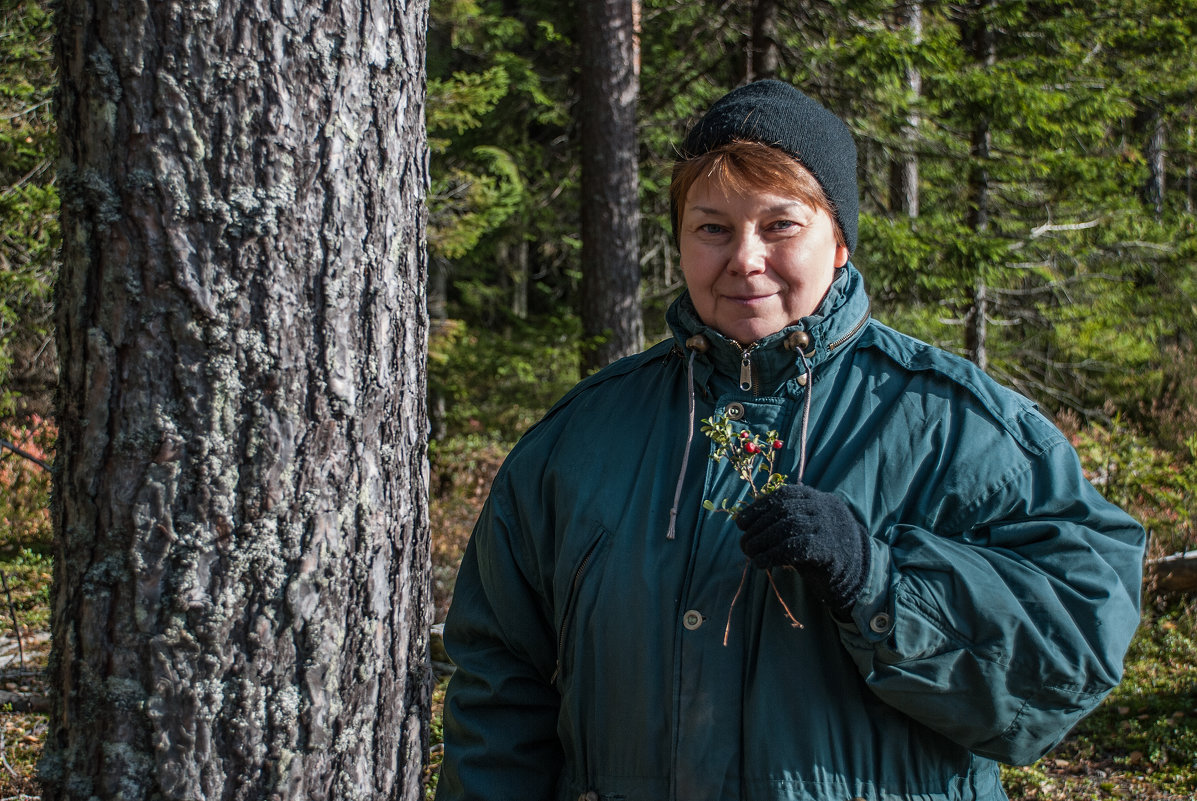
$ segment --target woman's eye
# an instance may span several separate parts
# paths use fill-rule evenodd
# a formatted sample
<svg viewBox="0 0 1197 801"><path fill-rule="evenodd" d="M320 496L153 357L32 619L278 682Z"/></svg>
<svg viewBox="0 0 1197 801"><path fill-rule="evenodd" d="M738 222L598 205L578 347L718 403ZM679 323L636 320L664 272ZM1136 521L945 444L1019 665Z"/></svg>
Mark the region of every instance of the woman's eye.
<svg viewBox="0 0 1197 801"><path fill-rule="evenodd" d="M798 224L791 220L781 220L773 223L772 228L775 230L787 230L797 225Z"/></svg>
<svg viewBox="0 0 1197 801"><path fill-rule="evenodd" d="M712 223L705 223L698 228L700 232L708 234L718 234L723 232L724 228L720 225Z"/></svg>

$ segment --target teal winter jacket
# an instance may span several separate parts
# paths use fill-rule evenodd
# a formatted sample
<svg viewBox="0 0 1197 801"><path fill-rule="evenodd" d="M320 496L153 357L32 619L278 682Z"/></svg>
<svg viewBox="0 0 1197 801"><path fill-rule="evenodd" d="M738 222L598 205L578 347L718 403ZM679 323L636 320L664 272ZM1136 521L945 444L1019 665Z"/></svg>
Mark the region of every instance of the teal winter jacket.
<svg viewBox="0 0 1197 801"><path fill-rule="evenodd" d="M995 383L969 363L898 333L870 318L861 275L850 265L840 270L818 313L745 349L702 324L684 294L667 315L674 338L585 379L525 435L503 464L465 554L445 630L446 647L457 668L446 698L440 801L843 801L1004 799L996 761L1030 763L1051 748L1116 685L1137 619L1144 531L1087 483L1071 445L1027 400ZM703 509L703 500L742 499L746 487L726 461L714 461L699 421L723 413L757 434L780 431L779 471L842 498L870 534L871 558L866 587L846 620L837 620L808 592L796 571L774 569L775 589L803 627L792 626L765 572L746 568L737 528L727 515Z"/></svg>

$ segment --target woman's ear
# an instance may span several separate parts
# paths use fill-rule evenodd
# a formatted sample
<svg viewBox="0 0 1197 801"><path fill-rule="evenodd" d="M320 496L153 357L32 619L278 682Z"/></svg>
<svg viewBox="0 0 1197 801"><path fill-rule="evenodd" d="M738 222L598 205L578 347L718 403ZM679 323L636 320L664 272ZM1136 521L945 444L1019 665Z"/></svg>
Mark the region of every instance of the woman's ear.
<svg viewBox="0 0 1197 801"><path fill-rule="evenodd" d="M849 249L844 245L837 245L835 253L835 260L834 265L837 269L842 267L849 261Z"/></svg>

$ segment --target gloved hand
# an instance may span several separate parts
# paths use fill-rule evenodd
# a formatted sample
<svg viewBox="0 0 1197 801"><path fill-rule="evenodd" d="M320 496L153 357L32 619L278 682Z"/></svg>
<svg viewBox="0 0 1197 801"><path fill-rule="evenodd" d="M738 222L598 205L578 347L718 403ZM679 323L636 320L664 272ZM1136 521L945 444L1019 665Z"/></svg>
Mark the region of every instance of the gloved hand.
<svg viewBox="0 0 1197 801"><path fill-rule="evenodd" d="M868 533L837 495L817 490L804 484L788 484L752 503L736 517L736 523L744 532L740 541L741 548L755 567L766 570L778 566L792 566L800 572L815 594L838 617L845 620L862 590L868 575L871 554Z"/></svg>

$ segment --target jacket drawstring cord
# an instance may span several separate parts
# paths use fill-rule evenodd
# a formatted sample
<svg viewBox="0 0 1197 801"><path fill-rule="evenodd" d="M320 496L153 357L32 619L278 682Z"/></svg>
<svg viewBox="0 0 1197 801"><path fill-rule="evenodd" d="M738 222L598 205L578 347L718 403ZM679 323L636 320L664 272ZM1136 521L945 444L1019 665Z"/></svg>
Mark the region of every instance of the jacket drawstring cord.
<svg viewBox="0 0 1197 801"><path fill-rule="evenodd" d="M705 350L705 347L699 347L687 340L687 345L690 351L687 367L688 417L689 421L685 446L669 520L667 539L672 540L676 538L676 522L685 476L687 470L695 425L695 396L693 367L695 358L699 350Z"/></svg>
<svg viewBox="0 0 1197 801"><path fill-rule="evenodd" d="M799 348L798 353L801 359L805 375L805 394L799 446L799 462L797 478L797 483L802 483L806 464L806 457L809 419L810 415L813 391L813 377L807 355Z"/></svg>

